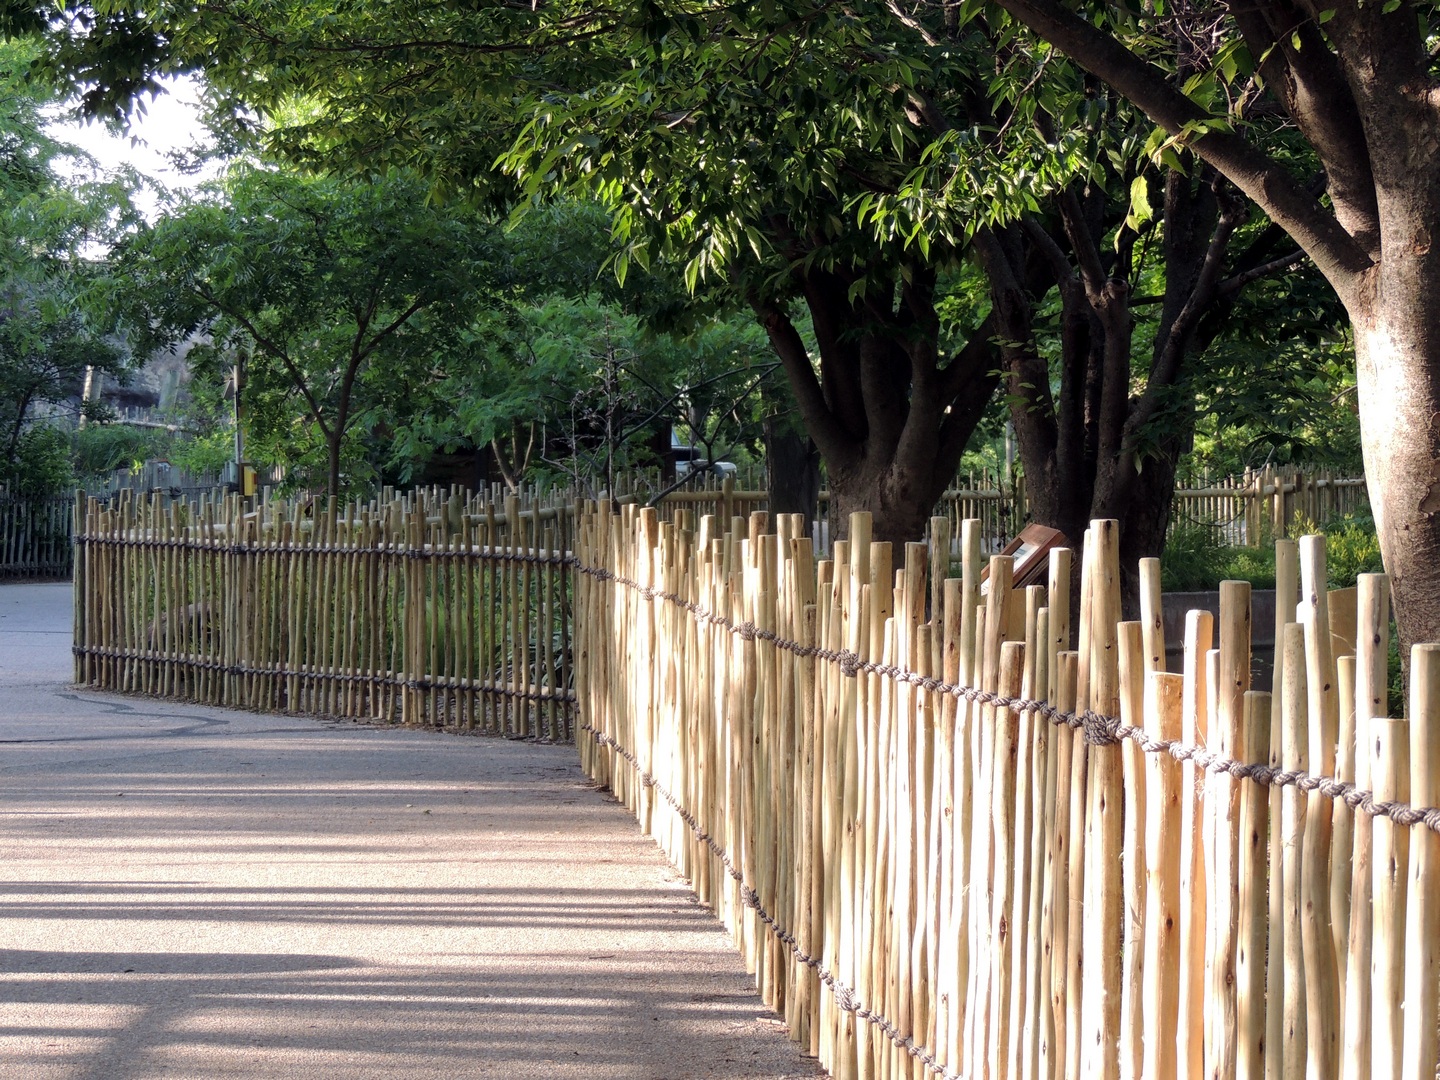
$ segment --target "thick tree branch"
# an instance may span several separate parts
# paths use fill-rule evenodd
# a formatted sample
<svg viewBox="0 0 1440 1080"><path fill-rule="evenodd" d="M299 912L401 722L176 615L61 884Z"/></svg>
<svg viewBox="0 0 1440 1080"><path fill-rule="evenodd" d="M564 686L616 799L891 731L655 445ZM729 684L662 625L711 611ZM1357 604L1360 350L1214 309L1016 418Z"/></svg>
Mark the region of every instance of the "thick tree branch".
<svg viewBox="0 0 1440 1080"><path fill-rule="evenodd" d="M826 402L824 394L800 335L787 315L775 304L752 298L751 305L767 334L784 369L809 434L827 461L848 462L855 457L855 446L840 422Z"/></svg>
<svg viewBox="0 0 1440 1080"><path fill-rule="evenodd" d="M1343 299L1356 300L1360 276L1373 265L1368 253L1319 202L1309 195L1286 168L1239 135L1227 131L1187 129L1187 125L1209 125L1215 118L1169 84L1164 72L1134 54L1112 36L1089 23L1053 0L998 0L1006 11L1128 98L1172 136L1186 137L1189 148L1220 171L1285 229L1312 258Z"/></svg>
<svg viewBox="0 0 1440 1080"><path fill-rule="evenodd" d="M997 324L996 314L992 311L970 336L966 343L940 371L937 387L938 396L947 405L952 405L961 399L975 381L977 372L985 372L998 366L994 340Z"/></svg>
<svg viewBox="0 0 1440 1080"><path fill-rule="evenodd" d="M1099 306L1107 280L1097 239L1087 223L1080 201L1072 186L1061 192L1057 200L1063 227L1080 268L1080 277L1092 305Z"/></svg>
<svg viewBox="0 0 1440 1080"><path fill-rule="evenodd" d="M824 395L836 419L846 427L854 439L864 439L868 429L858 345L849 335L846 315L854 309L848 300L849 282L837 275L813 270L807 273L798 273L799 283L807 304L821 357L821 378Z"/></svg>
<svg viewBox="0 0 1440 1080"><path fill-rule="evenodd" d="M1329 177L1329 188L1337 217L1373 258L1378 256L1379 234L1378 206L1363 125L1357 107L1340 66L1312 17L1285 0L1273 0L1263 5L1229 4L1232 15L1253 56L1261 58L1260 71L1269 87L1319 155Z"/></svg>

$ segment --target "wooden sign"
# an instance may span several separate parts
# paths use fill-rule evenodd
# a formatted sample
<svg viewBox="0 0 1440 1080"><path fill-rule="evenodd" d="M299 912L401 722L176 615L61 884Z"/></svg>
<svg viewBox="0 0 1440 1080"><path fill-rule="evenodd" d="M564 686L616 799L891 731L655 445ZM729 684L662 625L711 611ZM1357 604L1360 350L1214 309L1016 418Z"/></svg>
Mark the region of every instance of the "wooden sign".
<svg viewBox="0 0 1440 1080"><path fill-rule="evenodd" d="M1014 589L1021 589L1033 584L1043 584L1048 570L1048 554L1054 548L1070 546L1066 536L1058 530L1032 523L1024 528L999 554L1014 557L1013 584ZM988 594L988 562L981 572L981 595Z"/></svg>

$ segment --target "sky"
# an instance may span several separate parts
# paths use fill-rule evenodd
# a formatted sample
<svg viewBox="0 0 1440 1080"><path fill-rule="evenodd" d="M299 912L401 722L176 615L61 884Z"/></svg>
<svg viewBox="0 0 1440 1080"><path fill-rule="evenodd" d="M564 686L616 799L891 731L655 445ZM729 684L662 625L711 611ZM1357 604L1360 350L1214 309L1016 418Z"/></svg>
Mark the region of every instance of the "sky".
<svg viewBox="0 0 1440 1080"><path fill-rule="evenodd" d="M216 166L203 174L189 175L177 171L165 156L169 151L186 148L205 138L205 132L198 119L197 86L189 79L170 82L166 93L148 103L145 115L134 118L128 135L116 136L99 123L78 121L68 117L54 121L46 128L52 137L83 149L95 158L103 173L128 164L164 187L173 190L193 187L217 174ZM153 216L158 205L157 195L145 192L136 199L146 216Z"/></svg>

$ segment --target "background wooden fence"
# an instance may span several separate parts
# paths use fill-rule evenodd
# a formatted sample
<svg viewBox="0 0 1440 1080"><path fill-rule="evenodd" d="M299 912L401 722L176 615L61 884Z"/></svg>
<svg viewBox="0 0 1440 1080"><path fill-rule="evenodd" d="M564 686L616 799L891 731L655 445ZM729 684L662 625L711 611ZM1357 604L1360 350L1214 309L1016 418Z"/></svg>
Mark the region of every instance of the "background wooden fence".
<svg viewBox="0 0 1440 1080"><path fill-rule="evenodd" d="M75 631L76 681L86 685L262 710L301 712L561 740L571 738L570 577L566 547L573 517L572 504L509 498L500 503L456 491L428 490L342 506L332 501L268 500L249 509L234 495L186 503L121 496L110 505L88 500L76 546Z"/></svg>
<svg viewBox="0 0 1440 1080"><path fill-rule="evenodd" d="M1210 527L1228 544L1254 544L1286 533L1297 516L1318 524L1369 506L1363 479L1339 477L1317 470L1281 472L1270 470L1223 478L1189 476L1175 497L1171 526ZM71 571L72 512L69 499L24 500L0 490L0 577L68 577ZM949 519L957 536L961 520L979 519L983 551L999 551L1028 520L1023 478L1002 484L996 476L975 474L964 478L964 484L946 492L935 511ZM104 499L154 499L194 504L215 499L220 489L217 477L194 477L149 462L142 471L121 471L99 491L88 492ZM741 488L728 480L670 492L659 504L661 518L672 521L681 512L698 516L713 512L724 520L769 508L765 491ZM838 532L827 499L823 498L820 525L816 532L817 552L830 552L830 537ZM527 490L519 496L523 502L569 503L566 491L543 496ZM618 501L647 501L644 485L629 479ZM496 486L468 497L483 504L503 505L505 494ZM376 505L393 503L398 495L388 488L379 495Z"/></svg>
<svg viewBox="0 0 1440 1080"><path fill-rule="evenodd" d="M1171 507L1170 528L1206 528L1214 531L1221 542L1233 546L1255 546L1292 534L1298 519L1318 526L1359 511L1368 511L1368 495L1363 477L1345 477L1320 468L1259 469L1222 477L1199 472L1182 477ZM956 537L962 520L977 519L984 553L1000 551L1030 519L1024 478L1005 479L989 473L967 475L942 495L933 513L947 518ZM657 503L661 520L672 520L682 510L698 515L712 513L725 521L769 508L766 491L741 488L728 479L671 492ZM816 553L831 551L830 538L839 534L838 521L826 492L821 492L819 520L814 533ZM619 493L621 502L647 502L647 496L632 482Z"/></svg>
<svg viewBox="0 0 1440 1080"><path fill-rule="evenodd" d="M71 539L74 504L70 498L30 499L13 494L0 484L0 580L11 578L67 578L71 575L72 555Z"/></svg>
<svg viewBox="0 0 1440 1080"><path fill-rule="evenodd" d="M930 543L897 552L869 541L869 520L858 515L831 559L816 561L795 519L754 516L737 532L708 517L692 532L636 507L590 510L578 529L576 670L582 765L623 800L732 931L766 999L835 1077L1152 1078L1335 1076L1434 1080L1440 988L1440 811L1413 811L1440 803L1440 645L1415 648L1409 721L1383 719L1389 588L1383 574L1362 577L1354 606L1329 603L1323 537L1277 544L1277 675L1273 693L1250 690L1250 586L1222 585L1219 618L1193 611L1185 624L1184 674L1166 674L1157 561L1142 565L1142 620L1121 622L1116 523L1095 522L1077 567L1069 550L1051 553L1048 587L1011 590L1011 559L994 557L982 583L981 526L962 524L963 576L949 579L950 519L936 518ZM1071 572L1080 573L1080 610L1071 612Z"/></svg>

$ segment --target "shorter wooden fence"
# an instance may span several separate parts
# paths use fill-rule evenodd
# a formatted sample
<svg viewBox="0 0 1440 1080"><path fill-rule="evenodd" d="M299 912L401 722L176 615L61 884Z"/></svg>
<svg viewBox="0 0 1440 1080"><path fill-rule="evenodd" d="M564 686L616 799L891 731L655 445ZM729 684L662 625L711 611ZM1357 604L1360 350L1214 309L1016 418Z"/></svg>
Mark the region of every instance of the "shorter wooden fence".
<svg viewBox="0 0 1440 1080"><path fill-rule="evenodd" d="M76 681L90 686L270 711L298 712L560 740L572 737L569 552L565 550L574 508L566 502L509 498L500 504L456 491L430 490L359 504L270 500L249 509L234 495L188 504L122 496L107 506L89 499L76 545L75 630Z"/></svg>
<svg viewBox="0 0 1440 1080"><path fill-rule="evenodd" d="M73 499L65 498L32 498L19 496L0 485L0 579L29 578L47 579L68 578L71 572Z"/></svg>
<svg viewBox="0 0 1440 1080"><path fill-rule="evenodd" d="M795 518L755 516L737 533L712 516L693 529L661 522L653 509L587 511L577 536L577 737L583 768L624 802L731 930L765 998L835 1077L1052 1078L1366 1077L1435 1080L1440 1045L1440 644L1414 648L1409 720L1384 719L1389 584L1383 575L1363 575L1356 593L1327 594L1323 537L1277 543L1277 674L1272 692L1252 691L1250 585L1223 583L1218 616L1192 611L1185 624L1183 673L1165 673L1158 561L1141 563L1141 621L1121 621L1117 523L1095 521L1082 552L1078 611L1071 613L1072 552L1051 552L1048 586L1013 591L1011 558L982 559L979 523L961 525L962 576L949 578L950 521L937 517L929 545L907 545L901 570L889 544L870 543L870 519L858 514L831 559L817 561Z"/></svg>
<svg viewBox="0 0 1440 1080"><path fill-rule="evenodd" d="M1291 535L1298 520L1318 526L1369 508L1365 478L1345 477L1326 470L1302 467L1268 468L1221 476L1199 473L1182 477L1173 497L1170 529L1203 528L1212 530L1223 543L1233 546L1254 546ZM984 552L1000 551L1030 519L1024 476L1005 482L992 473L961 476L939 499L933 512L950 520L952 535L958 537L961 521L977 519ZM662 497L656 505L662 521L674 520L683 511L697 517L712 513L724 521L769 509L766 491L743 489L729 480L677 490ZM821 492L816 552L830 552L830 538L840 532L827 492ZM617 502L646 502L644 495L626 492Z"/></svg>
<svg viewBox="0 0 1440 1080"><path fill-rule="evenodd" d="M1205 473L1181 476L1172 504L1171 528L1203 527L1216 530L1225 543L1237 546L1253 546L1291 534L1297 521L1319 526L1368 509L1368 491L1363 477L1347 477L1325 469L1293 467L1269 467L1233 475L1215 476Z"/></svg>

